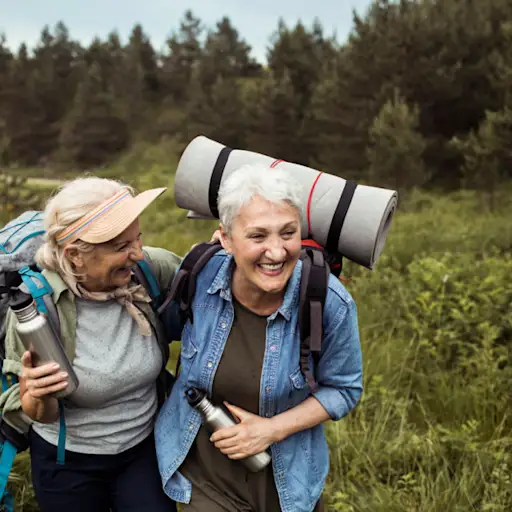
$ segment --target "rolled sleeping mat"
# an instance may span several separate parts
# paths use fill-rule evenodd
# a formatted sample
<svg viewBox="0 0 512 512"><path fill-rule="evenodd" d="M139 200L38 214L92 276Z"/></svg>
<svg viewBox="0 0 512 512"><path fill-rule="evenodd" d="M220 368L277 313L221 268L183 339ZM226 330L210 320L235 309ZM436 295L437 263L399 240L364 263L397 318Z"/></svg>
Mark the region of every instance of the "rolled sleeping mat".
<svg viewBox="0 0 512 512"><path fill-rule="evenodd" d="M218 219L217 196L221 180L244 165L257 163L285 169L301 183L303 191L302 238L311 238L323 246L331 253L338 253L360 265L372 269L382 252L397 204L397 191L363 185L304 166L280 160L254 152L229 148L204 136L198 136L191 141L183 152L177 167L174 190L177 207L189 210L188 217L202 219Z"/></svg>

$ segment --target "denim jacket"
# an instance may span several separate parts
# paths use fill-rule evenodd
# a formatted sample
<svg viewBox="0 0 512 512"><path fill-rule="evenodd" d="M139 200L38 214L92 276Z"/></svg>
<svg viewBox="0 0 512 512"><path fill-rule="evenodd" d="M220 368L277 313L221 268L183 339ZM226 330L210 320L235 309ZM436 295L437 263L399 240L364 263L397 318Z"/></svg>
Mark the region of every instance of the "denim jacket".
<svg viewBox="0 0 512 512"><path fill-rule="evenodd" d="M182 334L181 371L169 398L161 410L156 422L155 435L159 468L165 492L171 498L179 502L190 503L192 484L178 470L188 453L201 425L201 415L188 404L185 395L186 387L193 386L212 392L213 382L234 317L231 289L232 257L221 251L212 257L197 278L197 285L193 306L193 324L187 321ZM355 406L362 392L362 361L355 303L341 283L331 274L329 281L323 318L323 337L321 354L313 373L319 385L314 395L334 421L341 419ZM266 343L260 383L259 416L270 418L300 404L311 394L299 367L300 345L298 322L299 291L302 264L299 260L288 283L282 306L267 319ZM323 425L296 433L271 446L273 471L282 511L312 511L321 495L329 469L329 456Z"/></svg>

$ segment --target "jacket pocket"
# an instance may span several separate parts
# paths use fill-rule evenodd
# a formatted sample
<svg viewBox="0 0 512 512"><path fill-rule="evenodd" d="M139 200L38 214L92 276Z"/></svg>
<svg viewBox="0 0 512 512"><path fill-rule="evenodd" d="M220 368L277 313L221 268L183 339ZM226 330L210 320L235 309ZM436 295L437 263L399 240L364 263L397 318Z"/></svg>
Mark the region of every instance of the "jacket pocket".
<svg viewBox="0 0 512 512"><path fill-rule="evenodd" d="M192 340L190 336L187 336L182 344L181 349L180 356L181 364L179 377L182 382L187 383L188 379L191 369L197 357L198 350Z"/></svg>
<svg viewBox="0 0 512 512"><path fill-rule="evenodd" d="M309 388L300 368L298 368L289 376L290 384L290 388L288 400L287 409L294 407L305 400L309 395Z"/></svg>

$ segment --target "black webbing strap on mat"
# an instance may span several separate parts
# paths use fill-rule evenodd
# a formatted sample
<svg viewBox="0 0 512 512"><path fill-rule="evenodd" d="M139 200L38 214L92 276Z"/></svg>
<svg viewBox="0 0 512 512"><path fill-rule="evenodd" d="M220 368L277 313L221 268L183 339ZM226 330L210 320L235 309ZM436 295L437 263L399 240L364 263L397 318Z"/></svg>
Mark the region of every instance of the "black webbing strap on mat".
<svg viewBox="0 0 512 512"><path fill-rule="evenodd" d="M300 364L301 370L311 390L315 392L317 385L309 366L309 354L318 359L321 350L323 313L330 269L324 259L322 251L310 247L302 249L301 257L303 265L301 280L299 314L299 322L301 343L300 354Z"/></svg>
<svg viewBox="0 0 512 512"><path fill-rule="evenodd" d="M219 218L219 214L217 204L218 193L223 173L232 149L228 147L224 147L220 152L215 163L210 180L208 198L210 211L215 218Z"/></svg>
<svg viewBox="0 0 512 512"><path fill-rule="evenodd" d="M338 244L341 231L349 208L357 185L356 181L348 180L346 183L339 200L337 207L333 216L326 243L326 250L330 253L335 254L339 252L338 248Z"/></svg>

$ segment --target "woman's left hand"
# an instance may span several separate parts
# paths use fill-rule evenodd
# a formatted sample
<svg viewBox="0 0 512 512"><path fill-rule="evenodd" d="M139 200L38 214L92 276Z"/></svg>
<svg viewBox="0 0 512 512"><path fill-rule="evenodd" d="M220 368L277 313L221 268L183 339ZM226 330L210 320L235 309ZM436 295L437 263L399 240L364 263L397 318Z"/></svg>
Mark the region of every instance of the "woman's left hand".
<svg viewBox="0 0 512 512"><path fill-rule="evenodd" d="M221 429L212 434L210 441L214 442L215 447L231 459L243 459L250 456L264 451L273 443L277 441L277 437L274 422L270 419L261 417L225 402L226 406L233 415L237 417L241 422L236 425Z"/></svg>

